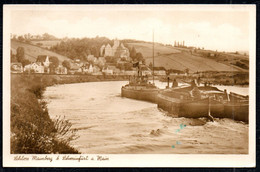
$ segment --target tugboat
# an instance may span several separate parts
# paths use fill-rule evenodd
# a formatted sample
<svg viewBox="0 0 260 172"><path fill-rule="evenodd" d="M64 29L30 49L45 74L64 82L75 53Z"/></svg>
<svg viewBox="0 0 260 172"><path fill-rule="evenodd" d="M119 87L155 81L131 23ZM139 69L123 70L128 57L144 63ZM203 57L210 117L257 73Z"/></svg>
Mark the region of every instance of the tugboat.
<svg viewBox="0 0 260 172"><path fill-rule="evenodd" d="M153 78L153 83L148 82L148 75L146 75L143 73L143 69L148 67L143 64L140 64L140 62L135 62L133 65L133 67L137 67L137 76L130 77L129 80L129 84L122 86L121 91L121 96L124 97L140 100L146 101L154 103L157 103L157 97L159 90L160 89L156 87L154 83L154 32L153 35L153 46L152 50L153 62L153 70L152 74Z"/></svg>
<svg viewBox="0 0 260 172"><path fill-rule="evenodd" d="M146 67L145 65L139 64L139 62L138 62L134 64L135 67L136 65L138 69L137 76L133 76L131 78L130 76L129 83L121 88L121 96L138 100L148 101L154 103L158 102L157 101L157 96L159 89L153 84L148 81L148 75L144 75L142 69Z"/></svg>

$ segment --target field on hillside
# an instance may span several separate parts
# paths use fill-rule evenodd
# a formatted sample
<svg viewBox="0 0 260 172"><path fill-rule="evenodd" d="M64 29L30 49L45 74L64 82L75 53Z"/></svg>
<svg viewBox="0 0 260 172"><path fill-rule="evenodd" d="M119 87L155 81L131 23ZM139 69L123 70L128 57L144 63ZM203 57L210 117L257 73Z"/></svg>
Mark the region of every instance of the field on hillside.
<svg viewBox="0 0 260 172"><path fill-rule="evenodd" d="M235 62L231 61L234 57L238 58L238 56L232 55L226 54L225 58L224 60L222 56L215 58L211 58L203 57L199 54L192 54L190 53L190 49L184 48L178 48L156 44L155 45L155 51L154 55L155 59L155 66L158 67L162 66L168 69L184 70L188 68L190 72L205 71L245 71L237 66L230 64ZM149 65L152 60L152 44L150 43L127 43L130 47L134 46L137 52L141 52L146 60L146 64ZM230 60L226 60L229 58L230 56ZM208 51L211 52L215 52L213 51ZM206 49L204 53L207 51Z"/></svg>
<svg viewBox="0 0 260 172"><path fill-rule="evenodd" d="M62 41L58 40L39 40L37 41L31 41L32 44L35 45L39 46L43 48L49 48L55 45L56 45Z"/></svg>
<svg viewBox="0 0 260 172"><path fill-rule="evenodd" d="M174 54L168 55L164 55L156 56L155 59L155 66L162 66L166 68L166 69L170 69L170 68L178 70L184 70L188 68L190 72L205 71L238 71L238 69L221 63L219 63L213 60L201 57L190 55L192 54L184 53L176 53ZM152 63L152 58L149 58L145 60L148 65L151 61Z"/></svg>
<svg viewBox="0 0 260 172"><path fill-rule="evenodd" d="M42 55L55 56L59 59L60 63L64 61L65 60L71 60L68 57L61 55L45 49L37 46L26 43L21 42L17 41L11 40L11 48L14 54L15 53L16 55L16 49L19 47L24 47L25 54L25 58L33 62L34 61L37 59L38 55Z"/></svg>
<svg viewBox="0 0 260 172"><path fill-rule="evenodd" d="M128 43L129 48L134 46L136 50L136 52L141 52L143 54L144 58L147 58L152 57L152 52L153 44L151 43ZM154 55L156 56L162 54L166 54L179 53L182 52L178 50L173 47L163 46L164 45L156 44L155 42L154 47Z"/></svg>

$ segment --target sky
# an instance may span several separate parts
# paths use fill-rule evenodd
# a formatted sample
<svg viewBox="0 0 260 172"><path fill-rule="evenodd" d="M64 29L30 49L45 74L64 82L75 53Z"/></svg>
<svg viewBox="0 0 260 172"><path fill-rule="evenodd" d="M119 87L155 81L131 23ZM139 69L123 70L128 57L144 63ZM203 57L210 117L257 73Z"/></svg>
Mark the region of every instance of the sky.
<svg viewBox="0 0 260 172"><path fill-rule="evenodd" d="M33 34L39 34L48 33L59 38L68 37L78 37L76 38L103 36L113 39L134 39L148 41L152 41L152 34L154 30L154 41L166 44L174 44L174 41L185 41L185 45L190 46L203 47L207 49L222 51L249 51L249 14L248 10L234 10L234 8L230 8L222 10L224 8L204 8L196 9L183 7L185 6L171 8L171 6L162 6L149 8L145 6L114 6L71 7L64 8L57 6L49 6L42 8L23 8L11 11L11 20L10 22L12 34L22 35L28 33Z"/></svg>

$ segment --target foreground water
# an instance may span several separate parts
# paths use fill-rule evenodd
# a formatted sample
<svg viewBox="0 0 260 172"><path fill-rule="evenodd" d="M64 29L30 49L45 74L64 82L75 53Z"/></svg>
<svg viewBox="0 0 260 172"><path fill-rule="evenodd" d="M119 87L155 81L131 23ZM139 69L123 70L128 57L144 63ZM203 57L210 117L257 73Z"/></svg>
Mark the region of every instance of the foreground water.
<svg viewBox="0 0 260 172"><path fill-rule="evenodd" d="M167 113L159 110L156 104L124 98L120 96L121 86L126 84L126 81L116 81L112 82L94 82L71 84L51 86L47 88L44 94L45 99L48 103L48 107L51 118L57 118L57 116L64 116L72 122L74 128L78 129L77 133L80 137L72 142L72 146L79 150L82 153L106 154L153 153L183 153L194 154L198 153L211 154L243 154L248 153L248 125L241 122L234 121L230 119L217 119L213 122L209 122L205 119L174 118L167 116ZM157 82L156 84L162 88L165 87L166 83Z"/></svg>

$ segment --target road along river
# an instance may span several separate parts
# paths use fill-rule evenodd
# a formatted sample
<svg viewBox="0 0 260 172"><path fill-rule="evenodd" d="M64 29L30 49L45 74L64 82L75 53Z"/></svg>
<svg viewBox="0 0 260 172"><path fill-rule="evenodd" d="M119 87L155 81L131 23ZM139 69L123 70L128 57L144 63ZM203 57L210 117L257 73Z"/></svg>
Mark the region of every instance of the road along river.
<svg viewBox="0 0 260 172"><path fill-rule="evenodd" d="M121 87L127 83L127 81L113 81L111 82L93 82L70 84L52 86L47 88L44 94L44 98L47 102L50 117L54 119L58 116L64 116L73 124L73 128L78 129L77 133L80 137L72 142L72 146L79 150L81 153L92 154L132 154L136 153L145 154L149 153L184 154L195 154L199 153L208 154L248 154L248 124L228 119L217 119L213 122L201 119L174 118L167 116L167 113L159 110L156 104L124 98L120 96ZM155 82L159 87L164 88L167 83ZM234 89L238 91L232 91L239 93L239 88Z"/></svg>

